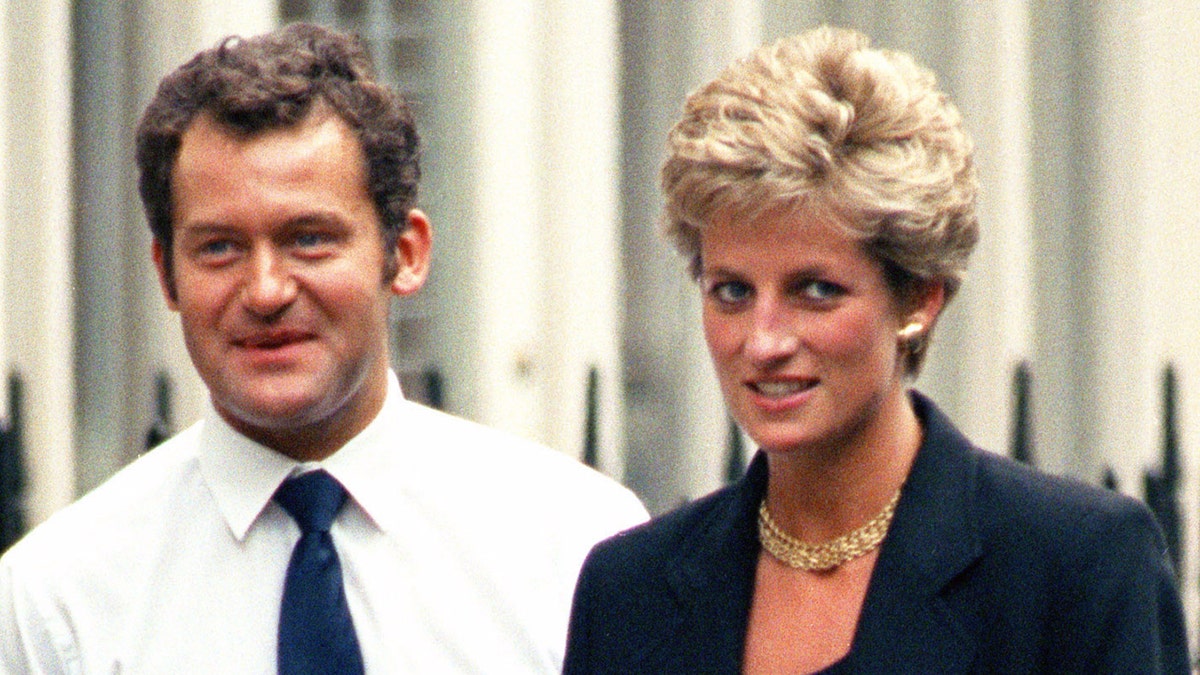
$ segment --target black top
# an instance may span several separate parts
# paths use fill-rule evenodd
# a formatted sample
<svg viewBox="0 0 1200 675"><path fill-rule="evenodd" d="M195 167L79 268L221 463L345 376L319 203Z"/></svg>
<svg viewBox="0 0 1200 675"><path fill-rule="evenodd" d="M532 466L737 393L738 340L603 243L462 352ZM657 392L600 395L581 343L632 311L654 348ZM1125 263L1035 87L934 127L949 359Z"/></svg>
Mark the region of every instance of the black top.
<svg viewBox="0 0 1200 675"><path fill-rule="evenodd" d="M1189 673L1182 611L1162 534L1146 506L1131 498L1065 478L1051 476L973 446L927 398L911 394L925 434L871 578L851 651L827 673ZM741 481L597 545L586 560L575 594L564 671L566 675L590 673L740 673L758 554L757 511L768 481L765 457L760 451Z"/></svg>

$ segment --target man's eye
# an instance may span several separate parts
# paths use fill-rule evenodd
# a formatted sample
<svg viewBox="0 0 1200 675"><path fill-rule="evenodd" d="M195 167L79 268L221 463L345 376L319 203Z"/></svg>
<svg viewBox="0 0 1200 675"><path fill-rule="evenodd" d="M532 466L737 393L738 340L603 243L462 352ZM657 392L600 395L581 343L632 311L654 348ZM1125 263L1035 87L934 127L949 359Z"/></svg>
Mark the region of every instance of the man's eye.
<svg viewBox="0 0 1200 675"><path fill-rule="evenodd" d="M710 295L723 304L737 304L746 300L752 296L752 289L748 284L736 281L725 281L713 285L709 290Z"/></svg>
<svg viewBox="0 0 1200 675"><path fill-rule="evenodd" d="M235 249L232 241L219 239L203 242L197 248L199 255L205 258L219 258L230 255Z"/></svg>

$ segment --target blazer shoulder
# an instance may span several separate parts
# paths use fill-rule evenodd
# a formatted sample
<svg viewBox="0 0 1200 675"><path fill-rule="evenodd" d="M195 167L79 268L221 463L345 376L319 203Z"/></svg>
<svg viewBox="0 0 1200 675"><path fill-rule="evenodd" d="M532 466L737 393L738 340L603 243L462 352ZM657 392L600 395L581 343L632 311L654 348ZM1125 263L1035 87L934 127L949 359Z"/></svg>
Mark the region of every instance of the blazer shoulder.
<svg viewBox="0 0 1200 675"><path fill-rule="evenodd" d="M986 555L997 589L1009 589L995 602L1013 616L1038 617L1047 672L1187 672L1187 644L1183 615L1166 543L1158 523L1146 505L1132 497L1065 477L1046 474L996 455L981 460L979 490Z"/></svg>
<svg viewBox="0 0 1200 675"><path fill-rule="evenodd" d="M713 664L728 663L735 669L749 606L757 544L750 504L756 500L759 486L751 476L598 544L588 557L578 581L568 640L565 673L686 672L727 672Z"/></svg>
<svg viewBox="0 0 1200 675"><path fill-rule="evenodd" d="M588 564L613 569L627 568L636 571L665 564L672 558L691 547L699 531L717 525L724 524L735 499L735 486L727 486L618 534L596 545L589 557Z"/></svg>
<svg viewBox="0 0 1200 675"><path fill-rule="evenodd" d="M1161 556L1165 553L1165 541L1154 517L1144 503L1124 494L1087 484L1070 477L1049 474L988 451L975 449L979 457L978 494L983 526L989 530L993 541L998 538L1015 545L1019 542L1042 550L1059 552L1064 563L1077 562L1098 550L1111 550L1118 545L1135 543L1143 551L1149 550Z"/></svg>
<svg viewBox="0 0 1200 675"><path fill-rule="evenodd" d="M1008 550L1042 554L1056 550L1069 551L1081 541L1096 538L1112 528L1162 540L1149 508L1136 499L1068 477L1050 474L979 447L966 438L928 398L914 392L914 403L926 426L926 443L918 457L910 481L922 479L926 490L924 502L938 506L929 516L945 509L947 499L956 500L954 509L961 509L963 519L976 523L986 542L990 541L993 552Z"/></svg>

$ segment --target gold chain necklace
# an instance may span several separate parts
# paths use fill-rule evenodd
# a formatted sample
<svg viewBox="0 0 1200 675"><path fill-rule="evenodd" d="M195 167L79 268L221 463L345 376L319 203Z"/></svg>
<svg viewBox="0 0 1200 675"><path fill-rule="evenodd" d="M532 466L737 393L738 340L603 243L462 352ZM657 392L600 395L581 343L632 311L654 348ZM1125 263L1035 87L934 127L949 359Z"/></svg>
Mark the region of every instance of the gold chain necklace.
<svg viewBox="0 0 1200 675"><path fill-rule="evenodd" d="M808 571L824 571L831 570L849 561L871 552L881 544L889 529L900 495L899 488L884 509L867 523L853 531L823 543L813 544L800 541L787 533L770 517L765 496L759 507L759 539L764 549L779 561L790 567Z"/></svg>

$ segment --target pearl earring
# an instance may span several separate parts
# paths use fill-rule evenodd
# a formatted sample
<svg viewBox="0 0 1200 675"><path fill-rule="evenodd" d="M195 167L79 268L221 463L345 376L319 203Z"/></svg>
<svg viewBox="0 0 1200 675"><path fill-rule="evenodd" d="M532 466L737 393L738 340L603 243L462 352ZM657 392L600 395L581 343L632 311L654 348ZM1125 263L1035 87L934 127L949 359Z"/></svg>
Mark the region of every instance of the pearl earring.
<svg viewBox="0 0 1200 675"><path fill-rule="evenodd" d="M907 343L919 338L924 330L924 325L918 322L911 322L898 331L898 336L900 340Z"/></svg>
<svg viewBox="0 0 1200 675"><path fill-rule="evenodd" d="M911 355L918 355L925 349L927 335L924 324L915 321L906 325L898 331L898 336L901 348Z"/></svg>

